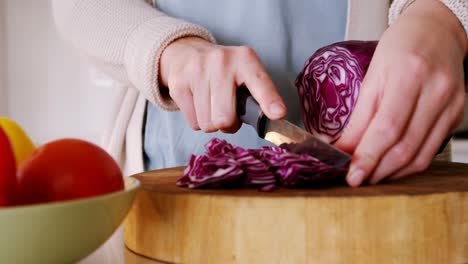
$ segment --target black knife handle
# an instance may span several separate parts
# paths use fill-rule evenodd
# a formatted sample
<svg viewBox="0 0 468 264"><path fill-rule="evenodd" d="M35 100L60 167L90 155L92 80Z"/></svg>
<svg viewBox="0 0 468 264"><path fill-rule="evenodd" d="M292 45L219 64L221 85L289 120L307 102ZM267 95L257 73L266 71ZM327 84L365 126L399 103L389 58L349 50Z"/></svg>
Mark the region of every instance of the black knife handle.
<svg viewBox="0 0 468 264"><path fill-rule="evenodd" d="M254 127L260 137L264 138L267 118L264 114L259 105L257 101L254 99L245 85L241 85L243 86L238 87L236 91L237 109L237 114L240 120L245 123Z"/></svg>

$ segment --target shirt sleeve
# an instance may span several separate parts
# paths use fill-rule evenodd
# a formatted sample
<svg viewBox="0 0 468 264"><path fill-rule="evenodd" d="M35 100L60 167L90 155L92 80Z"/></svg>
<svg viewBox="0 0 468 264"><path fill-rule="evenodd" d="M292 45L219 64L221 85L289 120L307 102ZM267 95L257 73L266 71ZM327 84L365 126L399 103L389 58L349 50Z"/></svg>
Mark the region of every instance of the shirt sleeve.
<svg viewBox="0 0 468 264"><path fill-rule="evenodd" d="M177 106L167 93L163 93L158 81L159 61L162 51L173 41L179 38L189 36L199 37L211 42L215 42L214 37L203 27L168 16L142 0L53 0L53 11L55 22L60 33L70 42L93 61L95 65L118 81L131 84L135 87L150 101L165 110L170 111L177 111Z"/></svg>
<svg viewBox="0 0 468 264"><path fill-rule="evenodd" d="M464 29L468 38L468 0L440 0L447 8L451 10L453 14L457 17ZM400 14L409 6L417 0L393 0L389 12L388 20L390 25L394 23Z"/></svg>

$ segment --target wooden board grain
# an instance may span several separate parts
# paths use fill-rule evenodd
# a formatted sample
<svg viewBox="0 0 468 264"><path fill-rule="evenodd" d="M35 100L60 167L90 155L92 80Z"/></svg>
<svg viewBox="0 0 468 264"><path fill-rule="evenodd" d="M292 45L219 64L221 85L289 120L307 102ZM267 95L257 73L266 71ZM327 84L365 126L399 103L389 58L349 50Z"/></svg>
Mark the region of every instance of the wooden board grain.
<svg viewBox="0 0 468 264"><path fill-rule="evenodd" d="M135 176L143 183L125 223L125 243L132 250L140 254L172 263L468 263L468 164L438 162L424 173L385 184L352 188L345 186L324 186L312 189L280 189L270 193L259 192L255 189L231 190L192 190L176 187L175 180L182 175L182 167L144 173Z"/></svg>

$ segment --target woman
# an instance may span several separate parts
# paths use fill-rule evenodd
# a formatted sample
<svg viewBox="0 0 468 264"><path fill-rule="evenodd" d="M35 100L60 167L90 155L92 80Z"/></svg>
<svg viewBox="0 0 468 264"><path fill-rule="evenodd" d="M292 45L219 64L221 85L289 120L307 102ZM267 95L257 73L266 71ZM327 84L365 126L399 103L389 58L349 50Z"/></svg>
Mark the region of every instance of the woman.
<svg viewBox="0 0 468 264"><path fill-rule="evenodd" d="M304 62L318 47L344 39L381 39L363 84L362 92L345 132L336 145L354 156L347 179L350 186L358 186L366 181L373 184L387 178L397 178L426 169L444 139L463 120L464 94L463 59L468 52L467 27L468 0L440 0L394 1L389 13L387 0L370 0L284 1L280 0L232 1L199 0L195 1L158 0L153 6L140 0L56 0L54 4L54 13L58 27L65 37L86 54L105 71L129 87L117 90L119 101L109 103L118 108L112 132L105 140L104 147L124 166L126 174L152 169L186 164L189 154L202 152L204 144L212 137L222 137L234 144L246 147L258 147L267 143L257 137L251 128L239 125L235 113L235 87L244 82L270 119L286 118L300 124L297 95L292 83ZM387 13L392 24L387 30Z"/></svg>

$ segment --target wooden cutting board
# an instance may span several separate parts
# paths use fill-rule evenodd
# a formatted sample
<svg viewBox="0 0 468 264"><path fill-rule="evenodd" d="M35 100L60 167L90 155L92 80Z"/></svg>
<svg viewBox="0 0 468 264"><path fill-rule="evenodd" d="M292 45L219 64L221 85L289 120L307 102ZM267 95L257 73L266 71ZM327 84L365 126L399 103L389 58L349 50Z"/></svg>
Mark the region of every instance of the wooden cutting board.
<svg viewBox="0 0 468 264"><path fill-rule="evenodd" d="M142 185L125 223L125 242L128 248L137 253L171 263L461 263L468 263L468 164L454 163L434 163L426 172L396 181L378 185L353 188L345 186L325 187L314 189L280 189L270 193L259 192L255 189L231 190L191 190L174 186L177 178L182 175L182 167L149 172L133 176L140 180Z"/></svg>

